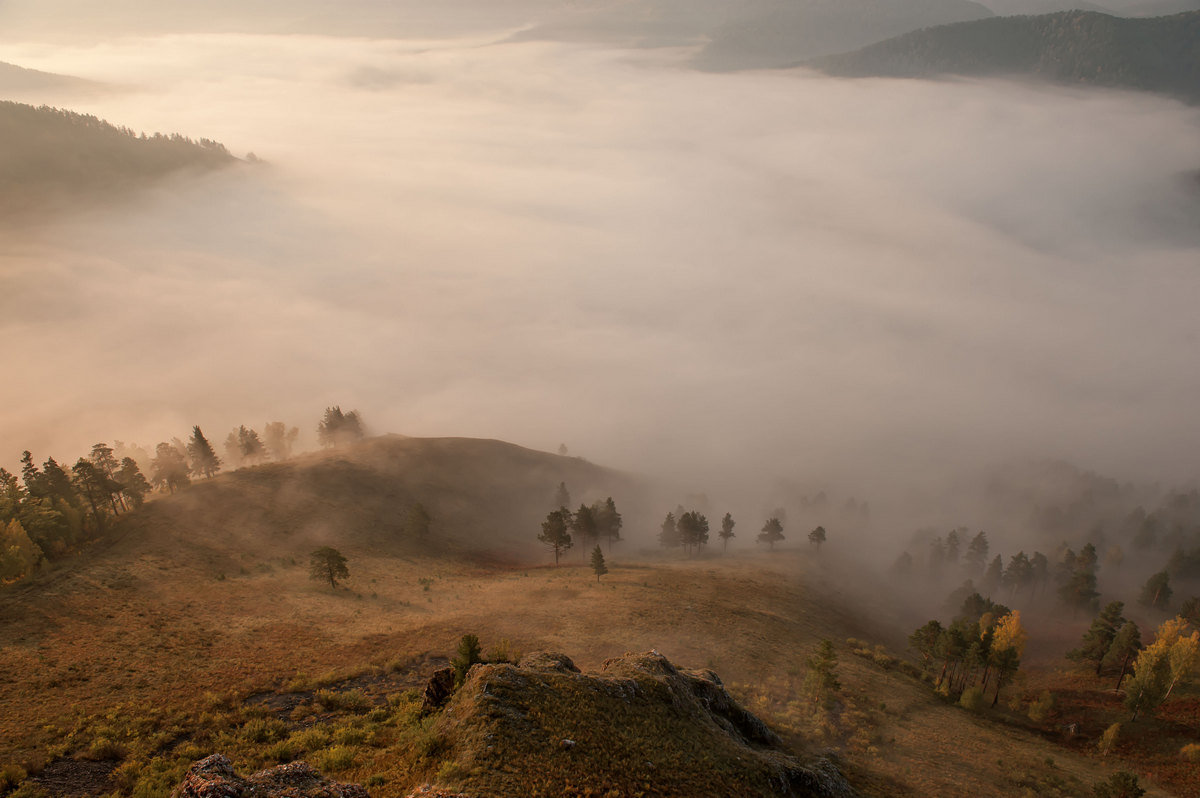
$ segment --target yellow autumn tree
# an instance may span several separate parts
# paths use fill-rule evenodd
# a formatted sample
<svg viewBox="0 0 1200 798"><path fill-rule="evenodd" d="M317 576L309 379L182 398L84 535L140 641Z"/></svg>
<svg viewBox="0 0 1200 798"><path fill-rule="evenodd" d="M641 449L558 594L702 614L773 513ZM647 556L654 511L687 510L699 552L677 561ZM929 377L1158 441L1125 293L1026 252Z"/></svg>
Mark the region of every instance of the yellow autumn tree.
<svg viewBox="0 0 1200 798"><path fill-rule="evenodd" d="M1159 628L1154 641L1141 652L1134 664L1134 674L1127 687L1126 706L1133 711L1133 720L1144 710L1152 711L1166 699L1177 685L1191 677L1200 665L1200 632L1194 630L1191 635L1185 635L1189 623L1180 616L1164 622Z"/></svg>
<svg viewBox="0 0 1200 798"><path fill-rule="evenodd" d="M45 557L38 544L34 543L18 520L13 518L5 527L0 528L0 581L15 581L32 574Z"/></svg>
<svg viewBox="0 0 1200 798"><path fill-rule="evenodd" d="M1021 658L1028 640L1028 634L1021 624L1019 611L1013 611L999 619L994 629L990 656L991 663L996 672L996 689L991 707L997 704L1002 686L1012 681L1019 669Z"/></svg>

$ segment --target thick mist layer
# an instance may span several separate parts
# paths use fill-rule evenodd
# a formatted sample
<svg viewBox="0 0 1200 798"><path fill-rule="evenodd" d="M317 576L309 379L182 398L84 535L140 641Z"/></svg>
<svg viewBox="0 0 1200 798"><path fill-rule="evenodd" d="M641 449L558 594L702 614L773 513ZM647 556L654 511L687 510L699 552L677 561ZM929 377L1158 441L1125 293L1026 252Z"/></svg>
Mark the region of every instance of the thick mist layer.
<svg viewBox="0 0 1200 798"><path fill-rule="evenodd" d="M376 431L497 437L621 466L696 480L804 478L898 481L1017 456L1058 456L1118 474L1176 479L1200 472L1200 426L1196 422L1200 229L1194 172L1200 165L1197 111L1160 98L983 82L837 81L800 71L712 76L680 68L685 53L627 52L546 43L492 44L496 37L441 42L196 34L83 46L11 45L5 61L127 88L71 105L128 127L212 138L267 162L168 186L146 198L2 235L0 315L8 377L0 388L0 461L11 464L23 449L71 460L97 440L158 441L201 425L218 439L229 427L280 418L310 431L327 403L358 408Z"/></svg>

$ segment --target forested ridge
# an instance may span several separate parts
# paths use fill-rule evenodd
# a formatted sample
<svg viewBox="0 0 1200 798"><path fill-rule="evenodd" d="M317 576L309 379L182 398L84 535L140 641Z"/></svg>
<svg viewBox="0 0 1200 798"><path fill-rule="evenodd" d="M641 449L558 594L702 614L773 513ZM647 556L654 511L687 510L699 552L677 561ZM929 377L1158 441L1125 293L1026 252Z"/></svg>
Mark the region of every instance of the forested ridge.
<svg viewBox="0 0 1200 798"><path fill-rule="evenodd" d="M153 493L174 493L197 479L211 479L221 471L291 459L300 430L277 421L265 423L262 434L244 424L228 433L223 445L224 457L220 457L199 426L194 426L186 442L178 438L158 443L153 452L137 445L97 443L71 466L63 466L51 455L39 468L31 451L22 452L20 476L0 467L0 585L28 578L47 565L107 535L119 517L142 506ZM337 406L327 409L316 430L322 447L331 448L363 439L364 431L358 411L344 412Z"/></svg>
<svg viewBox="0 0 1200 798"><path fill-rule="evenodd" d="M203 138L196 140L177 134L142 134L92 116L44 106L40 107L0 100L0 206L25 207L49 200L59 200L85 196L105 196L188 169L207 170L225 166L237 161L222 144Z"/></svg>
<svg viewBox="0 0 1200 798"><path fill-rule="evenodd" d="M1167 94L1192 103L1200 102L1200 11L1150 18L1120 18L1092 11L1069 11L1045 15L990 18L915 31L852 52L813 59L806 63L831 75L854 77L924 77L941 74L974 76L997 75L1023 75L1056 82L1144 90Z"/></svg>

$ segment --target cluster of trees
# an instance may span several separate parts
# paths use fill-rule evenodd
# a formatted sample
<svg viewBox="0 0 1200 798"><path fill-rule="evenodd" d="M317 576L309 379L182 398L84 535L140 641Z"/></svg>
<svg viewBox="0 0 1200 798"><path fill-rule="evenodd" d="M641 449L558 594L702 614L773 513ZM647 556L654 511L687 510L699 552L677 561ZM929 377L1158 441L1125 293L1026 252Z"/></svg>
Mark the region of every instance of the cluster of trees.
<svg viewBox="0 0 1200 798"><path fill-rule="evenodd" d="M0 583L19 580L33 574L42 564L67 554L81 543L103 534L114 517L141 506L152 491L172 493L190 484L193 479L214 477L226 465L233 467L291 458L299 429L277 421L265 424L262 435L243 425L232 431L225 440L225 458L220 458L199 426L193 426L189 439L158 443L152 454L139 447L96 443L89 453L67 469L50 456L39 468L29 450L22 453L20 477L0 468ZM324 444L333 445L363 437L363 426L358 411L343 414L339 407L328 408L317 430ZM419 536L427 533L430 521L428 513L419 505L410 512L409 525Z"/></svg>
<svg viewBox="0 0 1200 798"><path fill-rule="evenodd" d="M1068 653L1068 657L1078 662L1095 666L1095 674L1100 677L1106 670L1117 673L1115 690L1119 690L1126 674L1133 673L1126 686L1125 705L1135 721L1142 712L1152 712L1168 698L1176 687L1194 677L1200 666L1200 631L1193 630L1189 636L1186 631L1197 624L1195 620L1178 615L1160 625L1151 644L1143 648L1138 625L1123 616L1124 604L1118 600L1107 604L1084 634L1080 646Z"/></svg>
<svg viewBox="0 0 1200 798"><path fill-rule="evenodd" d="M30 575L44 562L67 554L79 543L104 533L110 519L142 504L151 487L134 459L128 456L118 461L111 446L98 442L87 457L82 457L66 470L51 456L38 468L30 451L23 452L21 478L0 468L0 581L11 582Z"/></svg>
<svg viewBox="0 0 1200 798"><path fill-rule="evenodd" d="M935 688L942 694L966 702L973 698L979 704L989 689L993 690L992 707L998 702L1001 689L1013 679L1018 672L1028 636L1021 623L1020 613L983 597L978 593L972 593L964 601L959 613L947 627L934 618L914 631L909 638L910 645L920 656L922 666L933 679Z"/></svg>
<svg viewBox="0 0 1200 798"><path fill-rule="evenodd" d="M340 405L326 408L324 415L318 426L318 440L321 446L328 448L348 444L362 439L365 435L365 431L360 414L355 410L345 413L341 410Z"/></svg>
<svg viewBox="0 0 1200 798"><path fill-rule="evenodd" d="M696 510L685 511L681 506L676 512L668 512L660 528L659 543L663 548L676 548L681 547L686 554L690 555L703 549L709 542L710 525L706 515ZM729 538L734 536L733 529L735 525L731 515L727 513L720 533L726 546Z"/></svg>
<svg viewBox="0 0 1200 798"><path fill-rule="evenodd" d="M583 504L573 513L565 504L550 512L542 523L542 530L537 539L554 551L556 566L563 553L573 547L576 540L599 547L599 540L605 540L610 548L613 543L621 541L620 532L624 522L611 496L590 505ZM569 499L569 494L561 484L556 499Z"/></svg>

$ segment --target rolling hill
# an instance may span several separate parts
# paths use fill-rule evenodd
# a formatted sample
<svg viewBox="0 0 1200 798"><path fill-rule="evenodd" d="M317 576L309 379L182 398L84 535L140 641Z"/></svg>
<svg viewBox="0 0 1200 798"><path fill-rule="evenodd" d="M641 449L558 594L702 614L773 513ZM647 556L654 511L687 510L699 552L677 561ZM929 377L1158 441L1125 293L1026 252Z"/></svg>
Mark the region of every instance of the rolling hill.
<svg viewBox="0 0 1200 798"><path fill-rule="evenodd" d="M0 62L0 97L7 98L37 92L52 91L61 92L66 91L79 92L92 91L100 88L100 84L79 78L34 70L7 63Z"/></svg>
<svg viewBox="0 0 1200 798"><path fill-rule="evenodd" d="M387 437L205 479L123 515L111 534L74 558L0 593L0 791L22 782L20 795L168 795L196 760L222 753L244 774L301 758L340 781L362 783L374 798L406 797L425 783L466 795L587 795L598 782L622 789L635 777L646 794L691 795L709 776L705 756L732 780L743 767L758 784L769 772L803 780L786 751L804 761L830 747L855 793L866 796L1078 796L1120 763L1095 757L1094 740L1110 715L1082 718L1076 744L1067 746L1055 732L1058 716L1038 726L1024 712L1045 681L1009 688L1007 706L972 713L939 696L899 657L913 624L902 592L855 561L855 544L832 537L819 551L796 536L769 552L756 545L749 523L724 556L715 544L697 557L640 548L653 534L647 487L635 478L582 461L488 440ZM574 504L612 495L626 518L625 541L606 550L610 572L598 580L577 546L560 565L533 541L560 482L567 482ZM418 692L466 633L478 634L494 666L472 671L463 692L442 712L425 717ZM817 722L807 709L804 663L821 640L834 641L839 685L833 714ZM350 576L336 588L309 577L308 553L327 544L348 556ZM508 667L522 652L560 651L600 677ZM768 724L769 746L713 737L713 729L746 729L739 706ZM1153 769L1189 784L1174 727ZM434 522L427 538L414 535L403 521L415 501L428 506ZM604 722L618 722L619 770L604 771ZM538 737L513 736L512 729L538 729ZM1161 728L1146 720L1130 736ZM679 732L687 716L701 724Z"/></svg>
<svg viewBox="0 0 1200 798"><path fill-rule="evenodd" d="M87 115L46 107L37 107L9 101L0 101L0 207L9 215L29 209L113 197L180 172L213 170L237 162L222 144L204 139L193 140L177 134L147 136Z"/></svg>
<svg viewBox="0 0 1200 798"><path fill-rule="evenodd" d="M721 71L775 67L814 57L843 52L923 27L987 18L993 14L984 5L968 0L913 0L900 3L883 0L798 0L794 2L774 2L740 15L711 34L711 41L694 57L693 64L702 69Z"/></svg>
<svg viewBox="0 0 1200 798"><path fill-rule="evenodd" d="M1170 95L1190 103L1200 102L1200 11L1153 18L1121 18L1089 11L1071 11L1045 15L996 18L948 25L908 33L853 52L808 60L805 64L835 76L930 77L940 75L1029 77L1053 82L1142 90Z"/></svg>

